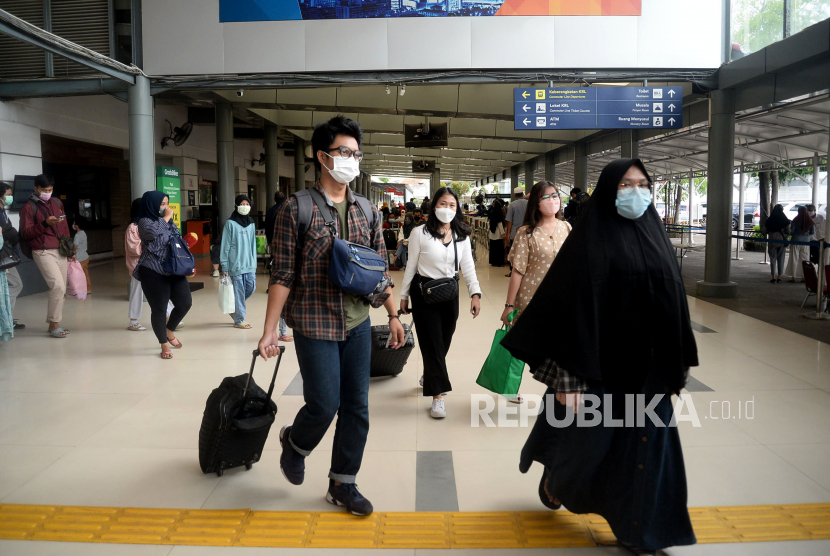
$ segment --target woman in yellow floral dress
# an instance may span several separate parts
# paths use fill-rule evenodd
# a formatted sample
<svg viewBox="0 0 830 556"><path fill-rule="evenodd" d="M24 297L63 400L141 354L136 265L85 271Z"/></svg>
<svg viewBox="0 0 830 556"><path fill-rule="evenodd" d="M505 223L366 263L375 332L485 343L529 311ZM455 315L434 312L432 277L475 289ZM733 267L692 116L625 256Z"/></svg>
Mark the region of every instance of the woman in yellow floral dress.
<svg viewBox="0 0 830 556"><path fill-rule="evenodd" d="M506 326L510 326L507 321L508 315L515 310L521 311L525 309L550 268L554 260L571 229L571 225L563 220L559 190L552 182L542 181L535 184L530 193L524 224L517 231L509 259L513 266L513 272L510 281L505 306L501 319ZM512 403L522 403L521 394L509 399Z"/></svg>

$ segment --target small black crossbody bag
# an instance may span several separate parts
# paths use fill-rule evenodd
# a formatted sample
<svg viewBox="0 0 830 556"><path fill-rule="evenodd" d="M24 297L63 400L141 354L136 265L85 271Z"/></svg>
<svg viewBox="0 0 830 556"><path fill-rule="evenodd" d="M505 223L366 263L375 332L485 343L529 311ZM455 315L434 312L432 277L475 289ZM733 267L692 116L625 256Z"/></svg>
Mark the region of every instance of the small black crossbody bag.
<svg viewBox="0 0 830 556"><path fill-rule="evenodd" d="M458 283L460 279L458 272L458 259L456 241L453 235L453 245L455 257L455 264L454 262L455 273L453 277L446 277L425 282L421 282L420 289L426 303L432 304L449 301L457 298L459 294L459 287Z"/></svg>

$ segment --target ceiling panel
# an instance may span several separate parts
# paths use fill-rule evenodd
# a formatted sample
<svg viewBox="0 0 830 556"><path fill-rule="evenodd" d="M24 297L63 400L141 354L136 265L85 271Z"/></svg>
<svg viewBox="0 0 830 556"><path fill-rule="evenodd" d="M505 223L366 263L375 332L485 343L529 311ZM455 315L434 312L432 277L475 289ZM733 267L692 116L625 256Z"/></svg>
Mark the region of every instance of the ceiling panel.
<svg viewBox="0 0 830 556"><path fill-rule="evenodd" d="M392 86L388 87L389 93L386 93L387 87L380 85L370 86L340 87L337 89L336 100L338 109L344 111L368 111L367 108L373 111L393 114L397 114L398 86Z"/></svg>

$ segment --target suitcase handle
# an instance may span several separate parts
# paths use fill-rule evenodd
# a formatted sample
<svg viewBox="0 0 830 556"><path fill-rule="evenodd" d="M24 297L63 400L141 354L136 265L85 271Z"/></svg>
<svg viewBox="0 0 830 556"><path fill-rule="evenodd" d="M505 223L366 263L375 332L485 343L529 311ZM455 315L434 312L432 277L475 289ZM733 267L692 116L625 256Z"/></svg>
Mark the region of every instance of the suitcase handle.
<svg viewBox="0 0 830 556"><path fill-rule="evenodd" d="M414 316L410 325L409 331L405 335L403 342L404 346L409 338L413 333L414 329ZM385 348L388 349L391 341L391 330L385 345ZM398 309L397 313L399 317L403 314L403 311L399 310Z"/></svg>
<svg viewBox="0 0 830 556"><path fill-rule="evenodd" d="M271 382L267 393L266 406L270 403L277 375L280 365L282 357L286 349L285 346L278 346L278 356ZM260 350L256 349L253 352L252 362L243 393L242 403L240 407L243 408L247 399L247 395L252 377L256 361L260 354Z"/></svg>

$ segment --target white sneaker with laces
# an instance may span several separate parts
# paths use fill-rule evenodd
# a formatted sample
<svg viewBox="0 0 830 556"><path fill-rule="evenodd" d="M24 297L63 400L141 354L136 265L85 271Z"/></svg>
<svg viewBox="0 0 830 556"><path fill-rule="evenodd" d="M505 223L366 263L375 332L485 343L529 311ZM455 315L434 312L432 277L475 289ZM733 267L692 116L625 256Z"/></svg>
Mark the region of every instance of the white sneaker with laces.
<svg viewBox="0 0 830 556"><path fill-rule="evenodd" d="M213 270L211 273L211 277L218 277L220 276L218 270Z"/></svg>
<svg viewBox="0 0 830 556"><path fill-rule="evenodd" d="M437 419L441 419L446 417L445 404L443 398L438 399L433 399L431 411L431 417Z"/></svg>
<svg viewBox="0 0 830 556"><path fill-rule="evenodd" d="M128 326L127 330L134 331L145 331L146 327L142 326L139 322L133 322Z"/></svg>

